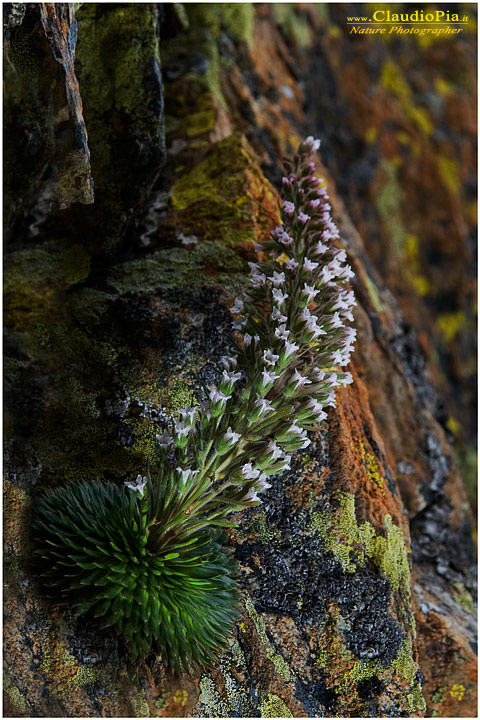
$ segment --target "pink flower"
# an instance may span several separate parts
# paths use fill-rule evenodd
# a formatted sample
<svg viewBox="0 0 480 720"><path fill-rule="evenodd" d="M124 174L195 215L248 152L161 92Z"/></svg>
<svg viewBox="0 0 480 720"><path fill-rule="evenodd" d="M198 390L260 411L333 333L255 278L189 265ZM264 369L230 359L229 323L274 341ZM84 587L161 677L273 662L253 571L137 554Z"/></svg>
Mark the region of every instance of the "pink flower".
<svg viewBox="0 0 480 720"><path fill-rule="evenodd" d="M285 213L291 216L294 214L295 210L295 205L291 202L287 201L283 201L283 206Z"/></svg>

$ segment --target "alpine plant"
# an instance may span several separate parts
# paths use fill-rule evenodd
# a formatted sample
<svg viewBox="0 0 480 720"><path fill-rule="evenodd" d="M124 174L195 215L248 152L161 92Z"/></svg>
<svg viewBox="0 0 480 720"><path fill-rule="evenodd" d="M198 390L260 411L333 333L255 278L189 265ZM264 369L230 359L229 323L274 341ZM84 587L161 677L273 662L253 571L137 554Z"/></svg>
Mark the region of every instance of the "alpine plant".
<svg viewBox="0 0 480 720"><path fill-rule="evenodd" d="M335 388L353 382L346 369L357 332L346 323L353 320L352 307L356 304L350 282L353 274L344 250L334 246L339 233L331 218L328 194L316 174L313 157L320 143L309 136L287 163L282 183L281 223L261 246L258 263L250 263L250 285L231 307L236 337L232 353L222 358L221 379L201 406L183 408L170 427L156 437L157 469L120 488L110 483L84 482L45 493L38 503L34 523L36 554L47 584L75 606L79 614L90 612L105 626L113 626L122 633L134 657L143 659L153 650L167 667L178 670L207 667L224 647L237 615L238 593L234 567L217 529L237 525L236 512L261 503L260 495L270 488L270 478L290 467L290 453L311 444L307 432L327 417L326 408L335 405Z"/></svg>

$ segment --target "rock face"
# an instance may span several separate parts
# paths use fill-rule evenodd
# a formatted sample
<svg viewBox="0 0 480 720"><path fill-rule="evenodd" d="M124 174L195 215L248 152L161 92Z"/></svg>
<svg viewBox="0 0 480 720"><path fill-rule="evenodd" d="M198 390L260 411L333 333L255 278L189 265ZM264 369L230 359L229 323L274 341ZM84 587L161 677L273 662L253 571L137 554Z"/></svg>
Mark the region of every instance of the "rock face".
<svg viewBox="0 0 480 720"><path fill-rule="evenodd" d="M470 507L452 448L454 435L462 471L471 466L472 351L472 184L474 180L474 34L434 43L349 37L345 22L349 6L232 4L80 4L75 18L73 4L9 4L6 14L6 231L11 239L5 261L5 605L6 717L139 717L476 716L475 579ZM277 224L282 156L310 132L323 139L317 170L327 181L335 220L355 274L357 346L350 369L355 383L338 393L338 405L311 436L312 446L295 454L290 472L276 478L261 507L244 512L240 526L225 538L239 564L242 616L217 666L198 676L168 676L157 657L142 665L132 664L122 639L46 596L32 563L29 530L32 507L41 490L92 477L120 483L141 473L154 452L155 434L180 407L200 401L233 337L229 307L256 256L255 243Z"/></svg>

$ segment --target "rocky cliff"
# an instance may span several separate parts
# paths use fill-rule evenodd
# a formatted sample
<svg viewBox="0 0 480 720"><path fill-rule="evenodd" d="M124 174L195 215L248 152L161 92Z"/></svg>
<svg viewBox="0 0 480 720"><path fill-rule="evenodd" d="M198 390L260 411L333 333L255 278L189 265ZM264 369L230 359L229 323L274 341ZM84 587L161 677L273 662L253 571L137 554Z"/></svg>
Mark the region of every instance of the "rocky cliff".
<svg viewBox="0 0 480 720"><path fill-rule="evenodd" d="M349 5L299 4L18 4L5 5L5 408L5 715L27 717L169 717L476 716L475 567L471 509L465 487L474 472L474 392L475 30L474 5L460 6L470 23L455 39L348 35ZM338 404L311 435L312 445L294 455L291 471L276 477L261 506L248 510L226 540L237 560L241 586L241 617L217 666L197 675L168 675L157 657L133 664L122 639L46 596L32 561L29 528L32 508L43 489L95 477L120 484L142 472L154 452L155 434L179 408L200 402L234 336L228 307L245 282L257 244L277 223L283 157L308 133L322 138L318 171L327 180L334 216L355 275L357 345L350 368L355 382L338 393Z"/></svg>

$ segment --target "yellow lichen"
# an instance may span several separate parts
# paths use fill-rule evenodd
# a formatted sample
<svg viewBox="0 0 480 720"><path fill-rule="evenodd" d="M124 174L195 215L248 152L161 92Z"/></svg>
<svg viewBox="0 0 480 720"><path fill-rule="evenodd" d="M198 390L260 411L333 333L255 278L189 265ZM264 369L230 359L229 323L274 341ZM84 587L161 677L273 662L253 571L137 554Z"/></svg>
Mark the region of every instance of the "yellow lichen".
<svg viewBox="0 0 480 720"><path fill-rule="evenodd" d="M467 320L465 313L462 310L450 313L442 313L438 315L437 321L437 325L443 337L446 342L452 342L466 324Z"/></svg>
<svg viewBox="0 0 480 720"><path fill-rule="evenodd" d="M279 696L269 692L267 695L263 695L260 704L260 709L261 717L273 718L294 717L286 704Z"/></svg>

